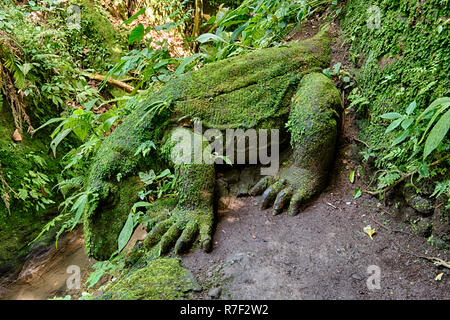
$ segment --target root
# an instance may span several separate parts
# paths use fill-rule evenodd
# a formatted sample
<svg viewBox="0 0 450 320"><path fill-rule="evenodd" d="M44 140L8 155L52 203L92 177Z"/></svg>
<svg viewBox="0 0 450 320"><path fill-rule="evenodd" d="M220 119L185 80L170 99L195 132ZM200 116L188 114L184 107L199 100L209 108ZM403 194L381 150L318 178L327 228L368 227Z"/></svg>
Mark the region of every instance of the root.
<svg viewBox="0 0 450 320"><path fill-rule="evenodd" d="M10 206L10 195L8 191L7 190L8 188L12 191L14 192L11 187L7 184L6 180L5 180L1 164L1 161L0 163L0 178L2 195L2 199L8 211L8 214L11 215Z"/></svg>
<svg viewBox="0 0 450 320"><path fill-rule="evenodd" d="M389 191L402 182L416 173L418 171L414 171L404 175L392 184L385 188L377 191L363 190L363 192L372 195L377 195L381 193L385 194L385 193ZM436 166L437 165L449 159L450 155L448 155L428 165L430 167Z"/></svg>
<svg viewBox="0 0 450 320"><path fill-rule="evenodd" d="M31 121L25 110L26 110L26 106L16 86L13 78L11 74L13 66L16 61L20 60L20 51L13 45L13 41L9 39L2 31L0 35L1 40L0 45L0 84L1 92L9 101L13 117L15 127L20 135L23 133L23 122L25 122L28 126L27 132L31 134L34 129L31 124Z"/></svg>
<svg viewBox="0 0 450 320"><path fill-rule="evenodd" d="M122 89L128 93L132 93L135 89L133 86L129 85L122 81L110 78L107 77L102 75L96 74L87 73L83 73L83 75L92 80L100 81L105 82L112 86Z"/></svg>

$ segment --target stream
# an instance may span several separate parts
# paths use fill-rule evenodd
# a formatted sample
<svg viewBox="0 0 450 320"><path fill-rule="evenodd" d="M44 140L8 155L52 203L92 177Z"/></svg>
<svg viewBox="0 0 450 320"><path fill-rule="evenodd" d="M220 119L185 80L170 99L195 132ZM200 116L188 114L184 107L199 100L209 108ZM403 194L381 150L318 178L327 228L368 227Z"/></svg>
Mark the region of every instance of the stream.
<svg viewBox="0 0 450 320"><path fill-rule="evenodd" d="M84 246L84 240L82 228L78 228L63 237L58 243L57 247L54 245L51 249L36 257L32 257L26 261L21 270L13 280L0 286L0 300L42 300L69 295L76 297L81 295L81 289L74 288L69 290L68 283L72 287L77 284L72 280L78 270L80 271L80 280L82 284L92 266L96 261L88 258Z"/></svg>

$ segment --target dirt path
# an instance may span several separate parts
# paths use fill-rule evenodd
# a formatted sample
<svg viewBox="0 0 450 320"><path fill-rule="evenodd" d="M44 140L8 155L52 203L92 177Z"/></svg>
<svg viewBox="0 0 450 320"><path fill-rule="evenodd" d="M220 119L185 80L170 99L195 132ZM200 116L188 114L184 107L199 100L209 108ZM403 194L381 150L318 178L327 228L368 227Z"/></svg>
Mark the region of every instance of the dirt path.
<svg viewBox="0 0 450 320"><path fill-rule="evenodd" d="M349 135L354 134L354 129L350 124L344 134L330 185L327 190L304 211L294 218L285 214L273 216L270 210L260 211L258 198L236 198L228 210L219 212L218 224L214 239L215 247L211 254L206 254L199 250L183 257L183 264L197 276L205 289L198 298L208 298L208 290L215 298L221 290L221 298L248 299L450 299L450 274L447 270L436 267L430 262L412 255L439 256L444 260L449 260L426 243L426 239L412 234L408 227L377 208L376 198L366 195L353 201L353 193L359 182L351 185L348 174L357 167L348 159L352 145ZM370 275L367 270L370 265L379 266L381 273L379 290L369 290L366 283ZM369 224L377 231L372 240L362 229ZM434 279L440 272L444 272L441 282Z"/></svg>

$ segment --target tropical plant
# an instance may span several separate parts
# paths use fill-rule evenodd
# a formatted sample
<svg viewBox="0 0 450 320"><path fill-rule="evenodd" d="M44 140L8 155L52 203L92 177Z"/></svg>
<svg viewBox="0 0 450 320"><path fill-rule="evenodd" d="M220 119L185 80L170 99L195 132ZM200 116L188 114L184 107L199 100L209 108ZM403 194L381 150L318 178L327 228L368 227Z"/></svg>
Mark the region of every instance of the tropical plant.
<svg viewBox="0 0 450 320"><path fill-rule="evenodd" d="M450 126L450 110L447 110L450 105L450 98L446 97L435 99L424 111L419 114L415 112L418 106L416 101L411 102L406 109L405 113L393 112L386 113L380 116L383 119L391 121L384 132L388 134L396 133L391 145L391 151L381 159L386 165L384 169L378 170L380 174L377 176L378 184L378 190L370 193L376 194L379 190L386 192L406 179L411 178L416 174L421 178L445 176L446 169L437 166L450 160L450 142L447 136ZM448 192L447 182L436 181L436 190L433 195L435 196ZM368 150L373 154L377 150L372 148Z"/></svg>
<svg viewBox="0 0 450 320"><path fill-rule="evenodd" d="M207 61L216 61L257 48L262 48L280 44L285 36L298 25L302 21L316 11L321 5L333 2L328 0L319 1L315 0L311 1L255 0L245 0L235 9L226 9L222 6L220 6L218 13L210 18L204 25L210 28L209 32L199 36L196 40L202 44L201 50L208 55Z"/></svg>

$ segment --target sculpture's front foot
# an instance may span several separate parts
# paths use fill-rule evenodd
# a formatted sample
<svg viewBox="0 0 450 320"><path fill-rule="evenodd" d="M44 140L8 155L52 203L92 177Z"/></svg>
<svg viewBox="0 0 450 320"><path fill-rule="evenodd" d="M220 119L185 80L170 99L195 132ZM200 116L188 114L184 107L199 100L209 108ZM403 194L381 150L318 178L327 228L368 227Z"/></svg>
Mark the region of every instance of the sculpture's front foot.
<svg viewBox="0 0 450 320"><path fill-rule="evenodd" d="M170 212L158 213L154 213L148 224L149 228L151 229L144 242L144 245L149 249L160 243L160 254L168 253L174 246L176 254L184 253L190 249L198 239L201 248L208 253L211 249L212 239L212 232L214 219L213 210L198 209L187 210L177 207Z"/></svg>
<svg viewBox="0 0 450 320"><path fill-rule="evenodd" d="M267 176L261 179L250 191L250 195L255 196L262 194L261 208L266 209L273 206L272 213L277 215L287 208L290 215L296 215L301 211L301 207L316 194L320 192L321 182L322 178L307 170L293 166L283 170L278 177Z"/></svg>

